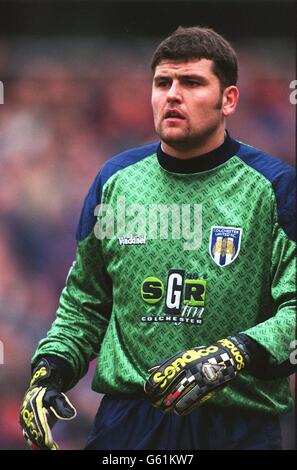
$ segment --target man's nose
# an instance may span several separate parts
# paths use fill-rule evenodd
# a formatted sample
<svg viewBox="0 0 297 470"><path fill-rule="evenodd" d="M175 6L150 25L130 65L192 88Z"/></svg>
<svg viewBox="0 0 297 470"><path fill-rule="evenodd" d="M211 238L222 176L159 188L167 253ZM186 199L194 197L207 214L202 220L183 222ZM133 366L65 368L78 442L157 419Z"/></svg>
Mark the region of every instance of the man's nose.
<svg viewBox="0 0 297 470"><path fill-rule="evenodd" d="M180 102L182 98L181 97L181 91L178 82L174 81L173 81L167 93L167 98L168 102L176 101Z"/></svg>

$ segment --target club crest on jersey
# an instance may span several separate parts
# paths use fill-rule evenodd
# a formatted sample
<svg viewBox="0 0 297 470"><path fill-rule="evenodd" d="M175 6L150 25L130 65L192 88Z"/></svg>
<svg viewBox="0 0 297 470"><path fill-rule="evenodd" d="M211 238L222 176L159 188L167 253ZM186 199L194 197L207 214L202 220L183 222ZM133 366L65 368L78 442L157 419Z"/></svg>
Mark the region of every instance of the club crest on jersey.
<svg viewBox="0 0 297 470"><path fill-rule="evenodd" d="M233 227L223 227L215 226L211 228L209 247L209 250L211 257L216 264L221 267L227 266L232 263L236 259L239 254L242 234L242 229Z"/></svg>

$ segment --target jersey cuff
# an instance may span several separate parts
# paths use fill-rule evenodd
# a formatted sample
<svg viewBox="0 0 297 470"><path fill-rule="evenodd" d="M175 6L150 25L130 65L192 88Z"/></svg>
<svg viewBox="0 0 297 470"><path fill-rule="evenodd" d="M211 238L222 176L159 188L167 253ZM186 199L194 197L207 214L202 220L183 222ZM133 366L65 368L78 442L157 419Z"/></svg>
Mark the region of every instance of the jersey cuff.
<svg viewBox="0 0 297 470"><path fill-rule="evenodd" d="M31 368L32 375L36 366L41 359L46 359L49 363L49 364L53 366L55 370L55 373L59 376L61 383L61 391L65 391L71 388L71 387L74 382L74 376L71 365L64 359L58 356L50 354L44 354L32 363Z"/></svg>
<svg viewBox="0 0 297 470"><path fill-rule="evenodd" d="M266 380L273 380L282 378L287 377L297 372L297 366L290 363L289 359L280 364L276 364L272 362L273 356L261 345L256 341L247 335L240 332L236 337L240 339L244 344L247 350L250 357L251 361L247 368L247 372L259 379Z"/></svg>

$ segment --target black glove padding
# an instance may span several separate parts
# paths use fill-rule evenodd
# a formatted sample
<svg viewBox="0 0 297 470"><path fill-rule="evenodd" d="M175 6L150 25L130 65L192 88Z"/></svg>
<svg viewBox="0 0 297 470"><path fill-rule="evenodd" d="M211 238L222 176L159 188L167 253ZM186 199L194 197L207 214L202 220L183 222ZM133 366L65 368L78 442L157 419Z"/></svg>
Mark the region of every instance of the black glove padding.
<svg viewBox="0 0 297 470"><path fill-rule="evenodd" d="M178 353L162 363L150 369L151 374L144 386L145 391L154 406L159 408L166 412L174 411L179 415L183 415L187 414L213 396L218 390L227 385L245 366L249 364L250 359L244 344L239 341L236 337L229 337L219 341L208 347L198 347Z"/></svg>
<svg viewBox="0 0 297 470"><path fill-rule="evenodd" d="M59 391L61 381L59 380L55 370L46 359L42 359L35 368L29 389L26 391L20 413L20 421L23 431L23 435L28 445L33 449L59 450L57 443L53 439L51 429L58 419L65 420L70 420L76 416L76 410L65 394Z"/></svg>

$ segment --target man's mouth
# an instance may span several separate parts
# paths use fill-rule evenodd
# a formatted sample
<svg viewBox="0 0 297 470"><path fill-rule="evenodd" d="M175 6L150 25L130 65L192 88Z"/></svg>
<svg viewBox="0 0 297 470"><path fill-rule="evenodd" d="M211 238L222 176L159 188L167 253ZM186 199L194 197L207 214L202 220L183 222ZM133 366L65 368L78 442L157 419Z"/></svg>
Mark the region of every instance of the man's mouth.
<svg viewBox="0 0 297 470"><path fill-rule="evenodd" d="M180 119L184 120L186 118L177 110L168 110L165 114L164 119Z"/></svg>

